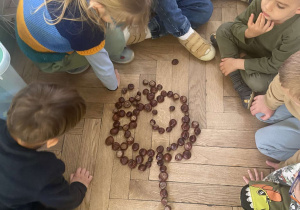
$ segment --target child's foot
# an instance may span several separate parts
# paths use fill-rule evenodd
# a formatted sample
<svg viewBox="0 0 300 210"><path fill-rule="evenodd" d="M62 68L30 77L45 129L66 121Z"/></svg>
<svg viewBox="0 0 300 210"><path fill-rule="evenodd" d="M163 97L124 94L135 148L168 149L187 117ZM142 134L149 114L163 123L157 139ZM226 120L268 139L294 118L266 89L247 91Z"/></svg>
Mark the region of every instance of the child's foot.
<svg viewBox="0 0 300 210"><path fill-rule="evenodd" d="M133 50L129 49L131 48L125 47L122 53L120 54L122 55L116 56L110 56L111 61L116 62L114 63L125 64L130 63L134 58L134 54Z"/></svg>
<svg viewBox="0 0 300 210"><path fill-rule="evenodd" d="M212 44L216 49L218 46L216 38L216 34L214 31L210 36L210 40Z"/></svg>
<svg viewBox="0 0 300 210"><path fill-rule="evenodd" d="M66 71L67 73L72 74L78 74L82 73L87 70L90 66L89 64L85 66L84 66L74 69Z"/></svg>
<svg viewBox="0 0 300 210"><path fill-rule="evenodd" d="M179 42L193 55L197 58L203 61L207 61L212 60L215 56L216 53L215 48L204 39L195 31L186 39L184 40L179 39Z"/></svg>
<svg viewBox="0 0 300 210"><path fill-rule="evenodd" d="M229 74L229 75L233 83L234 88L238 93L241 99L243 107L247 109L250 109L250 107L253 101L255 93L254 95L254 93L244 82L239 71L236 71Z"/></svg>
<svg viewBox="0 0 300 210"><path fill-rule="evenodd" d="M75 173L76 174L71 174L70 177L70 183L77 182L79 182L83 184L88 188L88 187L90 183L93 178L94 177L90 175L89 170L88 172L85 168L81 169L83 168L78 168Z"/></svg>

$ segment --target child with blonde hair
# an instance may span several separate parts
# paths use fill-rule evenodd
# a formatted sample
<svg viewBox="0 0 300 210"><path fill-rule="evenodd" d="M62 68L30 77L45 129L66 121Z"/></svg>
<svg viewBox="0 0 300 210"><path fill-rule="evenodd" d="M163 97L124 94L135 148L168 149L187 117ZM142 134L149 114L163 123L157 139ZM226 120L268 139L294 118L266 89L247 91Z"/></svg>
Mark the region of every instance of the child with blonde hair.
<svg viewBox="0 0 300 210"><path fill-rule="evenodd" d="M16 30L17 41L21 49L42 71L50 73L55 72L67 72L72 74L81 73L91 65L96 75L109 90L116 90L120 82L119 74L114 68L112 61L119 63L127 63L133 60L134 56L134 52L125 46L125 41L122 29L114 26L121 24L125 27L133 24L142 27L147 24L150 10L151 0L144 0L142 1L132 0L30 0L20 0L17 11Z"/></svg>

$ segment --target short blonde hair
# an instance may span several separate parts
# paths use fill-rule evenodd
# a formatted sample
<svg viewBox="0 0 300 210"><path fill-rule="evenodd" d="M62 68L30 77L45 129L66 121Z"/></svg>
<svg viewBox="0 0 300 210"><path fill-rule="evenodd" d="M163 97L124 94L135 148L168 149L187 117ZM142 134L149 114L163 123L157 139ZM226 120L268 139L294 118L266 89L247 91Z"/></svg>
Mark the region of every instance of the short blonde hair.
<svg viewBox="0 0 300 210"><path fill-rule="evenodd" d="M116 25L117 24L122 23L124 27L129 26L137 26L138 29L146 29L149 21L152 0L93 0L97 3L101 4L112 18ZM45 2L35 10L37 11L42 7L52 2L54 2L61 6L56 10L61 10L61 14L54 20L46 20L49 24L53 25L59 23L62 19L66 19L64 15L69 6L73 4L79 9L81 17L68 20L81 21L85 21L92 22L100 27L104 32L106 28L106 23L101 18L101 14L97 13L99 12L89 5L87 0L44 0Z"/></svg>
<svg viewBox="0 0 300 210"><path fill-rule="evenodd" d="M290 94L297 99L300 100L300 50L289 57L279 69L279 77L281 85L285 88L288 89Z"/></svg>
<svg viewBox="0 0 300 210"><path fill-rule="evenodd" d="M33 83L23 89L14 97L7 115L7 124L8 130L12 136L18 138L29 145L35 145L57 137L63 134L75 126L79 122L86 112L86 107L85 102L75 89L54 84L37 83Z"/></svg>

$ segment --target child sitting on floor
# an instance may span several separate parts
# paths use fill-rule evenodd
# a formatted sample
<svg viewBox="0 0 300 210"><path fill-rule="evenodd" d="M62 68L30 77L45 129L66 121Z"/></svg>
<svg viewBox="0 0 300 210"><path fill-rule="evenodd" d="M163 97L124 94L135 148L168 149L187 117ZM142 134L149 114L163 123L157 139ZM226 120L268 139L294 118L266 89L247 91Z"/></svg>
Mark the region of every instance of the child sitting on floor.
<svg viewBox="0 0 300 210"><path fill-rule="evenodd" d="M270 83L278 72L279 68L288 57L300 49L300 30L300 1L290 0L281 1L275 0L253 0L249 7L232 22L222 24L217 31L216 35L216 39L221 55L220 69L225 76L229 75L233 83L234 88L238 93L242 101L243 106L249 109L254 96L254 92L264 93L267 89ZM240 54L244 54L243 58L240 58Z"/></svg>
<svg viewBox="0 0 300 210"><path fill-rule="evenodd" d="M84 100L79 96L78 92L74 89L51 84L31 84L22 90L15 96L13 100L7 116L7 122L0 120L0 210L17 209L28 210L34 209L38 210L49 209L61 209L66 210L75 208L80 205L85 195L88 186L92 179L92 177L86 169L78 168L75 174L71 174L70 180L70 184L64 179L63 174L65 170L65 164L51 152L37 151L42 147L51 147L57 144L59 137L72 128L79 122L86 112L86 106Z"/></svg>

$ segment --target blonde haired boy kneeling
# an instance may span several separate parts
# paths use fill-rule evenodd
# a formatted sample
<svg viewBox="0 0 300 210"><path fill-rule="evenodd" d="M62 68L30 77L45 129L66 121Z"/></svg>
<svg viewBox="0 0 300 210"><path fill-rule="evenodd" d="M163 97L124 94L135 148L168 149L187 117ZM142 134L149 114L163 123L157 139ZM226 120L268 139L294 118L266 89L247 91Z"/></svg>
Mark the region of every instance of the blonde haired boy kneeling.
<svg viewBox="0 0 300 210"><path fill-rule="evenodd" d="M20 209L24 210L31 209L72 209L78 206L82 201L92 177L86 169L78 168L75 174L71 175L70 184L64 179L63 174L65 170L65 166L63 162L55 157L53 153L37 150L44 146L48 148L54 146L58 141L58 137L74 127L80 120L86 112L86 107L85 103L76 90L52 84L31 84L19 92L14 98L8 112L7 121L0 120L0 180L1 184L0 191L0 210L13 209Z"/></svg>
<svg viewBox="0 0 300 210"><path fill-rule="evenodd" d="M289 57L279 69L279 74L274 79L270 85L265 95L260 95L255 97L250 109L251 113L257 117L260 120L267 123L272 123L272 125L259 129L256 133L255 137L257 146L261 153L280 161L285 161L294 155L300 148L300 71L300 50ZM281 163L280 166L287 165L300 162L300 158L296 154L295 160L291 160L286 163ZM278 165L272 163L269 161L266 163L277 169Z"/></svg>

